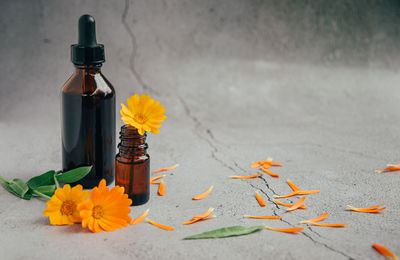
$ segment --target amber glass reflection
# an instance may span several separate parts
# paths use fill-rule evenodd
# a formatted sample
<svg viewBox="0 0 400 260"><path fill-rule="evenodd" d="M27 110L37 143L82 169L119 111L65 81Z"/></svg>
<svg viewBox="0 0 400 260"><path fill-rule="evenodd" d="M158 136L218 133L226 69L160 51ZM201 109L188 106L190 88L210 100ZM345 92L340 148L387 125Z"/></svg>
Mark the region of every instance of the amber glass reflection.
<svg viewBox="0 0 400 260"><path fill-rule="evenodd" d="M119 148L119 152L116 157L115 163L116 167L116 179L115 184L124 187L127 194L132 201L132 205L140 205L145 203L149 200L150 188L150 158L147 152L148 144L147 146L146 139L147 135L139 136L137 129L127 125L121 127Z"/></svg>

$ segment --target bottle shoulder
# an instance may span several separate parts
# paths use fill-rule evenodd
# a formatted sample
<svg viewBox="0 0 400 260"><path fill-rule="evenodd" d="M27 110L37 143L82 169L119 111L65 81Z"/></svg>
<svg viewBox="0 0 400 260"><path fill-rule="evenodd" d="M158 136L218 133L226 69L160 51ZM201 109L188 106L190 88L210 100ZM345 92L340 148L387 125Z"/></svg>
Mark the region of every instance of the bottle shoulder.
<svg viewBox="0 0 400 260"><path fill-rule="evenodd" d="M62 93L67 93L76 94L87 95L94 96L92 95L110 96L115 96L115 91L113 86L101 72L94 72L82 70L83 71L76 71L66 82L62 88Z"/></svg>

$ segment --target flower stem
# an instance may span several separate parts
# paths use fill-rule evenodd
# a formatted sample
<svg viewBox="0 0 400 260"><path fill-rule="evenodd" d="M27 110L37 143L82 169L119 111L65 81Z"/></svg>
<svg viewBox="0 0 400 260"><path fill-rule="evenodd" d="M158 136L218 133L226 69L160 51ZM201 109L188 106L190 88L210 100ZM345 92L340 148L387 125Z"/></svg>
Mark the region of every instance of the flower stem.
<svg viewBox="0 0 400 260"><path fill-rule="evenodd" d="M60 185L56 177L57 172L53 177L54 177L54 181L57 189L60 188Z"/></svg>
<svg viewBox="0 0 400 260"><path fill-rule="evenodd" d="M52 200L50 199L52 198L36 190L32 190L33 193L39 196L48 200Z"/></svg>
<svg viewBox="0 0 400 260"><path fill-rule="evenodd" d="M4 178L5 177L0 176L0 180L4 182L5 183L10 183L11 181Z"/></svg>

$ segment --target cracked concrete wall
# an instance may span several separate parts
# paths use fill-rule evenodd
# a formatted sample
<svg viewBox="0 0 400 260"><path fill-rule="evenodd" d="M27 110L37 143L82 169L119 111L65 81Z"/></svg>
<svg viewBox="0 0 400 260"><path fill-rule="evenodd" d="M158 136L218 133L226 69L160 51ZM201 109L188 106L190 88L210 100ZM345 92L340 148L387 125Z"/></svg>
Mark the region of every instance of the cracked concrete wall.
<svg viewBox="0 0 400 260"><path fill-rule="evenodd" d="M72 73L73 67L69 60L69 46L77 41L77 20L82 13L91 13L97 21L98 42L105 44L106 56L103 72L116 88L117 104L136 92L150 94L166 106L168 118L159 134L148 138L153 169L164 167L170 162L182 164L167 180L167 196L160 198L153 191L150 204L134 208L134 217L148 207L160 223L169 224L177 228L176 233L167 233L145 225L90 237L78 227L51 227L42 215L43 201L19 201L0 188L1 250L7 258L46 259L56 255L60 258L119 258L184 259L198 257L209 258L298 259L377 259L369 245L378 241L392 249L399 244L399 215L396 210L400 207L396 175L377 176L372 173L377 166L398 160L399 98L399 25L399 1L280 1L244 0L226 1L93 1L4 1L0 1L0 62L1 66L0 77L0 173L10 178L17 176L25 179L46 169L60 169L59 93L62 85ZM346 221L350 225L344 229L328 229L308 227L296 237L269 232L241 238L213 241L180 241L182 237L227 225L251 225L257 222L243 218L244 214L281 215L284 219L273 224L284 228L298 225L299 220L317 216L323 212L330 212L330 221ZM285 208L272 203L273 196L289 191L284 178L291 178L300 187L321 189L322 193L307 198L308 210L286 213ZM249 174L248 163L266 155L279 159L286 165L280 170L281 178L273 179L266 176L255 180L233 181L226 176ZM389 209L383 214L368 216L346 212L345 204L363 205L367 202L385 203ZM217 218L188 228L181 226L182 218L197 214L207 207L216 207ZM215 188L209 198L194 205L188 195L214 184ZM267 199L268 207L260 209L253 197L256 189ZM24 249L16 251L15 244Z"/></svg>
<svg viewBox="0 0 400 260"><path fill-rule="evenodd" d="M185 62L205 57L222 59L259 60L267 62L283 62L300 64L343 65L384 68L395 70L399 68L399 38L400 6L398 1L298 1L249 0L245 1L183 1L179 0L163 1L10 1L2 0L0 6L3 14L0 18L0 32L2 36L0 42L1 68L0 75L3 81L0 91L0 109L3 111L17 99L24 99L45 93L48 102L57 97L58 89L71 74L72 66L69 61L69 45L77 41L77 20L82 13L91 13L97 20L98 41L106 45L106 75L113 79L113 83L123 89L123 95L129 87L138 89L145 84L141 77L150 78L175 62ZM19 81L22 73L26 81ZM131 51L136 58L132 60ZM0 118L6 116L1 112ZM137 68L129 72L135 65Z"/></svg>

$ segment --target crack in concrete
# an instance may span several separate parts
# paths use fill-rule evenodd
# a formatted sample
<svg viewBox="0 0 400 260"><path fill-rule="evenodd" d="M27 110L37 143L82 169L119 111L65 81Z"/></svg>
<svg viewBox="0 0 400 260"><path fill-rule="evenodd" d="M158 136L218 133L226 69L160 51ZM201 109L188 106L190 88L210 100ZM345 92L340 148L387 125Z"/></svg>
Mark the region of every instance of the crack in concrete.
<svg viewBox="0 0 400 260"><path fill-rule="evenodd" d="M126 21L126 18L129 12L130 0L126 0L125 5L122 16L121 17L122 23L130 38L131 38L132 48L132 52L129 59L130 67L130 69L136 80L139 84L141 87L143 91L151 92L155 94L159 94L154 89L147 84L145 83L140 74L137 70L135 64L137 56L137 49L138 49L136 37Z"/></svg>
<svg viewBox="0 0 400 260"><path fill-rule="evenodd" d="M229 169L236 173L239 173L238 169L242 172L248 172L241 167L235 162L233 162L234 166L233 167L215 155L220 151L214 143L216 141L214 136L211 130L207 128L201 123L200 119L195 116L184 99L178 95L178 99L182 105L184 109L186 115L194 122L195 128L194 132L199 138L203 140L209 145L212 150L211 153L211 157L218 162L224 167ZM337 249L332 247L325 243L317 240L309 234L304 230L300 233L313 242L313 243L324 247L331 251L341 255L345 257L350 260L355 259L343 252ZM256 187L253 183L248 182L251 187L259 191L264 194L271 203L276 207L272 208L273 216L279 216L277 210L281 209L278 204L275 203L270 195L265 191L261 188ZM272 189L267 181L264 177L260 176L259 175L259 179L263 180L265 186L271 193L276 194L276 192ZM295 227L295 225L286 220L282 219L279 221L281 221L292 227ZM323 237L309 227L308 230L314 233L320 237ZM202 129L204 129L205 136L199 132Z"/></svg>

